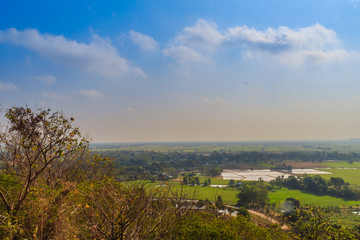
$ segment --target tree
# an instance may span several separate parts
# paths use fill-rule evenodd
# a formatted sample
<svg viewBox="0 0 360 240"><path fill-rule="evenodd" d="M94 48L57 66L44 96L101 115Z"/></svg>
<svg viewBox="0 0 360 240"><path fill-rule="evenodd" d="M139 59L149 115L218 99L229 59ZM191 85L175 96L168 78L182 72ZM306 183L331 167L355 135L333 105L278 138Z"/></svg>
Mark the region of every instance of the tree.
<svg viewBox="0 0 360 240"><path fill-rule="evenodd" d="M345 181L340 177L331 177L330 180L330 182L334 185L336 189L338 189L345 184Z"/></svg>
<svg viewBox="0 0 360 240"><path fill-rule="evenodd" d="M196 185L200 185L200 181L199 177L195 176L197 177L194 178Z"/></svg>
<svg viewBox="0 0 360 240"><path fill-rule="evenodd" d="M13 107L6 112L6 116L8 123L0 134L0 154L1 174L0 197L4 212L0 213L7 218L1 222L8 226L10 238L15 239L19 234L19 224L18 214L32 193L34 188L44 180L51 189L57 187L59 183L59 179L67 179L83 159L82 158L88 147L88 141L80 133L79 129L73 126L73 118L68 119L59 112L52 113L48 110L41 110L33 111L29 108L19 107ZM65 195L70 191L67 189L59 193L59 197Z"/></svg>
<svg viewBox="0 0 360 240"><path fill-rule="evenodd" d="M97 182L92 184L84 183L79 189L79 196L81 203L74 207L73 213L77 216L78 229L83 229L80 238L85 239L107 239L111 240L136 239L163 239L172 229L176 222L187 216L191 209L196 207L194 201L188 201L184 199L188 196L183 192L176 192L168 187L156 187L139 182L127 185L111 180Z"/></svg>
<svg viewBox="0 0 360 240"><path fill-rule="evenodd" d="M188 178L189 177L185 176L183 178L183 184L186 185L188 184Z"/></svg>
<svg viewBox="0 0 360 240"><path fill-rule="evenodd" d="M238 206L251 207L249 206L263 208L267 203L269 201L268 196L268 191L263 182L251 182L247 183L243 183L239 193L237 195L238 200L239 199L237 204Z"/></svg>
<svg viewBox="0 0 360 240"><path fill-rule="evenodd" d="M231 181L230 179L228 185L233 188L235 187L235 180L231 179Z"/></svg>
<svg viewBox="0 0 360 240"><path fill-rule="evenodd" d="M208 175L215 177L216 176L221 175L222 171L222 169L218 167L214 167L210 169L208 173Z"/></svg>
<svg viewBox="0 0 360 240"><path fill-rule="evenodd" d="M246 218L246 219L250 219L250 214L248 210L244 207L240 207L238 210L238 215L240 215Z"/></svg>
<svg viewBox="0 0 360 240"><path fill-rule="evenodd" d="M351 230L334 222L332 222L328 216L323 212L321 208L317 207L305 208L301 207L296 210L295 211L293 219L297 220L291 223L292 227L292 231L298 235L302 239L310 240L325 239L342 239L344 240L357 239Z"/></svg>
<svg viewBox="0 0 360 240"><path fill-rule="evenodd" d="M221 196L222 195L218 195L217 200L215 203L216 207L219 209L225 209L225 205Z"/></svg>

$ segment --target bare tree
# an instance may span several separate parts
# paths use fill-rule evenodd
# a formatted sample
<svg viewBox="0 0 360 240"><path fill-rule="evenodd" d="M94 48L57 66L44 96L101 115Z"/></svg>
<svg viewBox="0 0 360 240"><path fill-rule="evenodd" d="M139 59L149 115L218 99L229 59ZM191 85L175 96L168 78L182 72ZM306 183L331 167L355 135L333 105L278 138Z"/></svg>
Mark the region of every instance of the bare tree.
<svg viewBox="0 0 360 240"><path fill-rule="evenodd" d="M183 191L178 195L179 192L172 190L170 186L157 187L153 185L144 183L132 183L127 185L109 181L100 185L88 185L88 188L82 192L83 198L83 204L78 206L75 211L79 213L88 227L84 232L90 232L91 238L96 239L120 240L125 239L161 239L172 230L176 222L186 215L195 205L195 201L184 199L185 195ZM81 226L85 224L78 221Z"/></svg>
<svg viewBox="0 0 360 240"><path fill-rule="evenodd" d="M8 123L2 130L0 134L0 161L1 167L0 182L0 200L6 211L6 215L3 219L3 223L15 224L18 213L40 179L46 180L49 186L55 188L59 183L60 179L65 179L70 176L71 172L80 160L81 162L88 147L88 141L81 134L78 128L72 126L73 118L66 118L63 114L57 112L53 113L49 110L41 110L33 111L29 108L19 107L13 107L6 112L6 116Z"/></svg>

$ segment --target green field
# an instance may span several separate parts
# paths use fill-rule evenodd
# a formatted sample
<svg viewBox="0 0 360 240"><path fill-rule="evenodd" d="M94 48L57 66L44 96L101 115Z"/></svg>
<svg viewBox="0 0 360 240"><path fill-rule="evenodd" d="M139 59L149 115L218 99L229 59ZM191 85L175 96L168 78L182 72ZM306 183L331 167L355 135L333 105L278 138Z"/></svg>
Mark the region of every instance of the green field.
<svg viewBox="0 0 360 240"><path fill-rule="evenodd" d="M236 197L237 191L231 189L227 189L210 187L193 187L189 186L185 189L188 189L192 191L195 191L195 198L204 200L207 199L211 201L216 201L219 194L222 198L225 204L234 205L238 202Z"/></svg>
<svg viewBox="0 0 360 240"><path fill-rule="evenodd" d="M196 142L164 143L100 143L92 144L91 148L97 151L116 150L149 151L172 152L194 152L209 153L214 151L225 152L257 151L328 151L351 152L360 152L360 140L352 141L347 141L259 141L237 142Z"/></svg>
<svg viewBox="0 0 360 240"><path fill-rule="evenodd" d="M324 167L337 168L360 168L360 161L354 162L351 164L347 162L343 161L327 161L319 164L326 166Z"/></svg>
<svg viewBox="0 0 360 240"><path fill-rule="evenodd" d="M277 190L268 194L271 203L275 203L279 206L284 202L286 198L291 197L295 198L299 200L304 204L308 204L320 206L327 206L350 207L360 207L360 201L349 201L339 198L323 195L317 195L309 193L303 192L300 190L294 190L282 187L282 188ZM204 200L207 199L211 201L216 201L217 196L222 195L223 200L226 204L235 205L237 201L236 195L238 191L234 189L228 189L208 187L192 186L184 186L184 190L188 193L189 196L193 196L193 192L196 199L200 199ZM173 183L173 188L180 188L180 185L177 183Z"/></svg>
<svg viewBox="0 0 360 240"><path fill-rule="evenodd" d="M282 187L284 188L279 189L274 192L269 192L269 194L270 202L278 204L278 205L283 203L286 198L292 197L299 200L302 204L310 204L320 206L327 206L350 207L355 207L360 206L360 202L358 201L348 201L341 198L339 198L323 195L317 195L304 192L300 190L294 190L286 188Z"/></svg>
<svg viewBox="0 0 360 240"><path fill-rule="evenodd" d="M216 201L219 194L222 198L225 204L234 205L237 203L236 193L239 192L233 189L226 189L218 187L213 187L191 186L183 186L179 184L179 182L172 181L168 183L171 184L172 188L174 192L179 191L182 187L182 190L187 198L189 199L208 200L213 202Z"/></svg>
<svg viewBox="0 0 360 240"><path fill-rule="evenodd" d="M323 195L316 195L300 191L301 190L295 190L284 188L279 189L274 192L269 192L270 203L275 203L279 206L284 202L286 198L291 197L299 200L303 204L308 204L320 206L327 206L350 207L356 207L360 206L360 201L348 201L341 198L337 198L329 196ZM237 202L236 193L237 195L238 191L231 189L227 189L208 187L199 187L185 186L184 189L189 194L187 195L192 196L193 192L195 193L195 199L200 199L204 200L207 199L211 201L216 201L217 196L221 195L223 200L226 204L235 205ZM174 185L175 189L180 187L180 185Z"/></svg>
<svg viewBox="0 0 360 240"><path fill-rule="evenodd" d="M199 175L198 178L199 176L200 183L203 183L205 180L210 178L211 180L211 185L227 185L229 182L229 180L225 180L218 178L213 178L212 176L212 178L204 176Z"/></svg>
<svg viewBox="0 0 360 240"><path fill-rule="evenodd" d="M327 169L323 171L325 171L333 173L334 174L328 174L320 175L325 179L329 179L332 177L339 177L343 178L345 182L350 182L348 183L353 184L360 185L360 168L358 169Z"/></svg>
<svg viewBox="0 0 360 240"><path fill-rule="evenodd" d="M320 164L324 166L324 167L328 167L332 169L321 169L324 171L330 172L333 174L325 175L321 175L322 177L326 179L330 179L332 177L339 177L343 178L345 182L350 182L348 183L353 184L360 185L360 162L358 161L351 164L347 162L343 161L327 161Z"/></svg>

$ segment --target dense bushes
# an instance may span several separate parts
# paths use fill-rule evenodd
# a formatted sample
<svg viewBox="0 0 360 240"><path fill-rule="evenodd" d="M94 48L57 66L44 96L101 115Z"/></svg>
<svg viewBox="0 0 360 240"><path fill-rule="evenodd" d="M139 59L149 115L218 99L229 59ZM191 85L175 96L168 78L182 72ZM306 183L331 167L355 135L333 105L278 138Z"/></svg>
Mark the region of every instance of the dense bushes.
<svg viewBox="0 0 360 240"><path fill-rule="evenodd" d="M185 218L177 223L170 239L187 240L212 239L231 240L239 240L246 239L251 240L274 239L282 240L285 239L292 239L289 235L285 233L277 226L271 226L267 228L260 227L252 223L246 218L242 216L233 217L222 215L215 213L199 211L200 212L192 212Z"/></svg>

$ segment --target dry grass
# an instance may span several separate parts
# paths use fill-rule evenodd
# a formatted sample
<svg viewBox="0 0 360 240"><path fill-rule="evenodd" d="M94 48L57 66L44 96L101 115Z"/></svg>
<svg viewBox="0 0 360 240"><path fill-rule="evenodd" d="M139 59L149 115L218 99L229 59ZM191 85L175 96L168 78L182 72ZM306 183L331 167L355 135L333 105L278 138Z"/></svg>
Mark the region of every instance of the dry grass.
<svg viewBox="0 0 360 240"><path fill-rule="evenodd" d="M291 161L287 162L285 160L285 164L292 167L293 168L297 169L298 167L298 169L305 168L324 168L324 164L323 166L321 163L305 162L289 162Z"/></svg>

